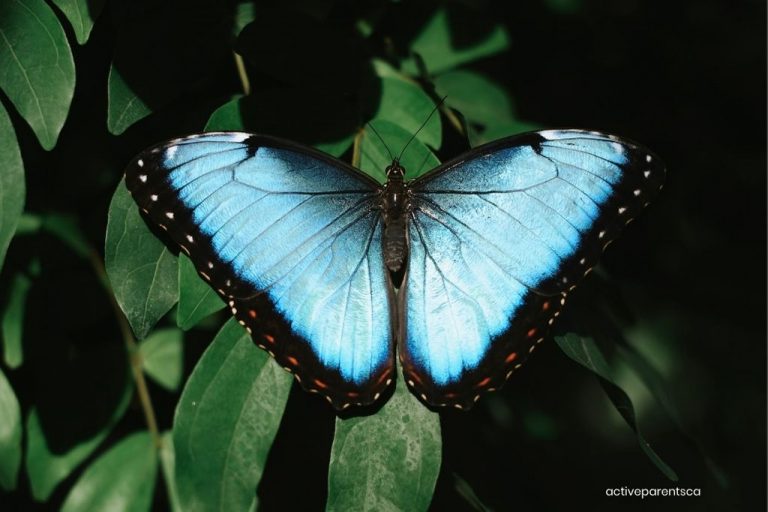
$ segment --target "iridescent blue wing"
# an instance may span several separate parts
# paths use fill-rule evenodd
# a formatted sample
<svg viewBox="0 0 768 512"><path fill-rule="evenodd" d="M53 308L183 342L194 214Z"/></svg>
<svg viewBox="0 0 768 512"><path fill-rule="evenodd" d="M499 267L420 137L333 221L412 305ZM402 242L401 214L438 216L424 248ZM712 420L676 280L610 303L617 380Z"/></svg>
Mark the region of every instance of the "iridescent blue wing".
<svg viewBox="0 0 768 512"><path fill-rule="evenodd" d="M469 408L481 392L500 387L545 335L564 302L567 293L591 269L604 248L661 188L665 171L660 161L649 150L617 137L593 132L567 130L538 132L501 140L478 148L410 183L414 202L409 229L411 254L401 310L406 319L400 350L407 384L429 404Z"/></svg>
<svg viewBox="0 0 768 512"><path fill-rule="evenodd" d="M136 202L152 222L164 230L190 256L201 276L219 293L259 346L270 352L280 364L293 373L305 389L323 394L337 408L372 402L389 383L392 371L393 337L390 320L391 293L382 259L380 214L374 207L379 185L356 170L320 152L276 139L242 133L209 133L177 139L155 146L137 156L126 170L126 183Z"/></svg>

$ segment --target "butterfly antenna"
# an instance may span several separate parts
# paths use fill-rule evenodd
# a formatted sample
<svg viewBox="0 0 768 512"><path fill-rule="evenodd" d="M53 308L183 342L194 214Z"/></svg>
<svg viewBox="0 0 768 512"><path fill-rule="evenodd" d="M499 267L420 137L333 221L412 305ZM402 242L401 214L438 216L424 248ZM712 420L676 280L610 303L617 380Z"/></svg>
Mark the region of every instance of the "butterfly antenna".
<svg viewBox="0 0 768 512"><path fill-rule="evenodd" d="M368 125L381 141L387 151L389 155L391 160L395 160L388 146L382 137L371 123L370 122L366 124Z"/></svg>
<svg viewBox="0 0 768 512"><path fill-rule="evenodd" d="M447 97L448 96L443 96L441 99L432 110L420 127L413 134L401 151L397 159L399 161L402 156L410 143L414 140L417 135L426 125L434 114L442 105Z"/></svg>

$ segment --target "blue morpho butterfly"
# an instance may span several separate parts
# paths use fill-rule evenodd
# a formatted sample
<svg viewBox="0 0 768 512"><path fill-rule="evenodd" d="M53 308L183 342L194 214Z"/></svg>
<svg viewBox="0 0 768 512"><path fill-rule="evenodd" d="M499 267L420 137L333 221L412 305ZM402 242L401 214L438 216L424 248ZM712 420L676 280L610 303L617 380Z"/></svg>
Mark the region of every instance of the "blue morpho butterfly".
<svg viewBox="0 0 768 512"><path fill-rule="evenodd" d="M611 135L583 130L550 130L509 137L476 148L412 181L404 181L404 169L396 158L386 170L387 180L383 186L352 166L309 147L267 136L235 132L197 134L161 143L138 155L126 169L127 186L143 212L190 256L201 276L220 294L259 347L265 349L309 391L323 394L336 409L373 403L394 380L396 347L408 387L428 405L470 408L482 392L499 388L544 338L571 289L595 265L602 250L662 187L665 170L658 158L644 147Z"/></svg>

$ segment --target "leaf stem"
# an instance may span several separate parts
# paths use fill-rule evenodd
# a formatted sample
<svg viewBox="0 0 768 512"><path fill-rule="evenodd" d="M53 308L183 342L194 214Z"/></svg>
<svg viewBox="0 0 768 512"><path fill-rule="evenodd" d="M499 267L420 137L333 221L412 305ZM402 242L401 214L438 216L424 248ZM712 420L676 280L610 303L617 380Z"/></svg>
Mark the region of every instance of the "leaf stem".
<svg viewBox="0 0 768 512"><path fill-rule="evenodd" d="M156 417L143 371L141 357L137 343L125 316L116 300L103 263L99 254L92 247L89 252L89 260L106 292L116 317L129 359L138 398L142 408L146 423L154 444L158 451L162 446L162 440L158 429Z"/></svg>
<svg viewBox="0 0 768 512"><path fill-rule="evenodd" d="M237 69L244 95L249 95L251 91L251 88L244 61L241 55L235 52L234 56Z"/></svg>

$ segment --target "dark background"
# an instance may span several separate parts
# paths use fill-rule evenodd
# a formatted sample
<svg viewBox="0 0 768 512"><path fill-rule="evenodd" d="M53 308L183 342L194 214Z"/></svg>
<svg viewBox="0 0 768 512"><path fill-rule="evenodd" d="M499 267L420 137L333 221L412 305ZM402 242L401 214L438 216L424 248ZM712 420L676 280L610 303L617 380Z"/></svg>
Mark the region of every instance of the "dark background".
<svg viewBox="0 0 768 512"><path fill-rule="evenodd" d="M633 432L621 421L592 374L563 355L554 343L546 343L501 392L485 399L469 414L443 414L444 460L433 502L433 510L472 510L463 487L468 484L482 503L493 510L640 510L765 510L766 398L766 98L765 3L760 1L553 0L524 2L451 2L454 44L471 43L484 29L460 14L466 10L504 24L511 38L510 51L469 65L506 87L521 119L545 127L585 127L627 136L652 148L668 165L667 183L661 197L606 251L600 276L589 280L572 299L570 314L559 329L568 330L579 310L599 310L595 296L620 302L626 335L662 374L682 430L658 402L628 377L624 384L633 394L641 428L657 452L681 475L678 483L669 482L640 450ZM112 57L127 69L144 64L130 53L167 28L161 25L126 30L134 11L118 1L103 13L87 46L74 48L78 82L71 113L55 151L45 154L19 116L14 117L28 173L28 212L66 212L78 221L95 247L102 247L109 201L126 162L141 148L167 137L201 129L209 113L240 88L231 60L203 69L201 81L117 138L106 131L106 77ZM63 249L54 238L42 238L14 243L0 282L7 285L9 269L24 267L33 253L41 259L45 286L35 288L28 307L28 364L12 377L23 406L50 398L79 368L64 361L74 347L92 347L118 336L111 313L89 267ZM262 510L319 509L325 501L327 465L335 418L326 404L295 389L259 489ZM330 23L345 24L361 11L376 8L383 12L370 45L348 59L405 52L409 40L434 10L434 4L414 2L325 2L317 3ZM365 91L362 85L321 76L299 40L282 62L324 93ZM606 498L605 489L621 487L701 487L701 498ZM215 51L203 41L154 56L162 61L204 60ZM153 386L151 390L162 428L170 428L177 396ZM187 373L212 336L208 330L187 339ZM300 124L313 97L305 96L279 114L292 125ZM143 425L140 407L134 403L112 438ZM468 147L460 136L448 134L440 158L455 156ZM7 499L20 509L33 506L22 487ZM214 18L194 26L209 36L219 28ZM62 485L44 510L59 503L70 484ZM253 75L254 90L273 77ZM157 509L165 508L162 485L157 487ZM144 43L125 34L147 33Z"/></svg>

